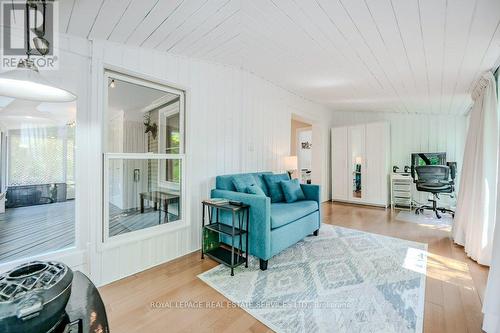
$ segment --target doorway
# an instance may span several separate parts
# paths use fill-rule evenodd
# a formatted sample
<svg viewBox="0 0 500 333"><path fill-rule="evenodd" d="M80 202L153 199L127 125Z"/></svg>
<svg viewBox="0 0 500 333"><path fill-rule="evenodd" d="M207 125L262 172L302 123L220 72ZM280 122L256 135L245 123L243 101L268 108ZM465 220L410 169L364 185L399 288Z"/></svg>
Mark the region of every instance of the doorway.
<svg viewBox="0 0 500 333"><path fill-rule="evenodd" d="M313 175L312 161L313 151L313 131L312 124L298 119L292 115L291 124L291 139L290 154L293 156L297 156L297 170L294 172L293 177L298 178L301 183L311 183L311 178Z"/></svg>
<svg viewBox="0 0 500 333"><path fill-rule="evenodd" d="M76 124L77 108L75 102L61 103L38 102L4 97L0 96L0 182L0 267L7 267L15 263L50 255L75 248L77 240L76 225L76 206L77 202L75 169L76 139Z"/></svg>

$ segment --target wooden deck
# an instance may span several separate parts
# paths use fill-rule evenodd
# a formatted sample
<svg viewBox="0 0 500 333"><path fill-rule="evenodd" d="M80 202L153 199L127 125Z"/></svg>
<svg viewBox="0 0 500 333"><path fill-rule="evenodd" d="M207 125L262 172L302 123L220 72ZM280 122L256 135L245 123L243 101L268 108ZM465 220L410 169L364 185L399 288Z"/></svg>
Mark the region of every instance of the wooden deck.
<svg viewBox="0 0 500 333"><path fill-rule="evenodd" d="M110 237L117 235L147 228L160 224L166 223L165 216L165 212L155 211L151 208L146 208L144 213L140 213L137 209L125 210L121 210L110 203L110 219L109 223L110 227ZM176 208L174 212L174 205L168 207L170 211L168 221L171 222L178 219Z"/></svg>
<svg viewBox="0 0 500 333"><path fill-rule="evenodd" d="M0 215L0 262L5 262L59 250L73 246L75 242L75 201L70 201L57 203L8 209L5 213ZM164 223L164 211L159 219L159 212L149 208L142 214L137 210L122 211L113 205L110 209L110 236L121 234ZM178 219L175 207L169 208L169 223Z"/></svg>
<svg viewBox="0 0 500 333"><path fill-rule="evenodd" d="M27 258L31 256L70 247L74 244L75 234L75 230L74 223L75 219L74 210L74 201L65 202L43 205L7 209L5 213L0 215L0 263L22 258Z"/></svg>

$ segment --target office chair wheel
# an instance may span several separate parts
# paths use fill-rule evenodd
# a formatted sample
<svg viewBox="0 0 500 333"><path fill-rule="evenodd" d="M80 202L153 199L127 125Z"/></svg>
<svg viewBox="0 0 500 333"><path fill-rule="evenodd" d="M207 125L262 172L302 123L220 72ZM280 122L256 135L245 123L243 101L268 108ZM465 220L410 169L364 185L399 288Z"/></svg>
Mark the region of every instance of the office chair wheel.
<svg viewBox="0 0 500 333"><path fill-rule="evenodd" d="M440 215L439 214L436 210L435 214L436 212L436 217L439 219L441 219L442 216Z"/></svg>
<svg viewBox="0 0 500 333"><path fill-rule="evenodd" d="M417 215L419 215L419 211L417 208L415 211L416 216Z"/></svg>

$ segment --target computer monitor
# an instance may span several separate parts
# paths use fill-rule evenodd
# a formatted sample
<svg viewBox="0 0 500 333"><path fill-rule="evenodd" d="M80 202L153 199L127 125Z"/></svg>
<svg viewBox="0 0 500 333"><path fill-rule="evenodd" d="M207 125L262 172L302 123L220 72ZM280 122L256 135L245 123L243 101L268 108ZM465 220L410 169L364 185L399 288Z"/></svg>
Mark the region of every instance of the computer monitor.
<svg viewBox="0 0 500 333"><path fill-rule="evenodd" d="M446 155L445 151L440 153L412 153L411 156L411 160L412 166L436 165L446 165Z"/></svg>

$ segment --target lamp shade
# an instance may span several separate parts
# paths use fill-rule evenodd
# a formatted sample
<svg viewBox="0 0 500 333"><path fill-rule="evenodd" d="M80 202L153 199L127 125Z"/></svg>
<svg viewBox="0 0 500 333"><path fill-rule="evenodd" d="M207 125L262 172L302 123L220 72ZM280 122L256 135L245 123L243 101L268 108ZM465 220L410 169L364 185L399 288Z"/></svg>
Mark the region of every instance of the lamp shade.
<svg viewBox="0 0 500 333"><path fill-rule="evenodd" d="M42 77L36 68L37 67L24 67L20 66L16 69L5 73L0 74L0 95L16 98L34 101L49 102L68 102L76 100L76 96L69 91L56 87Z"/></svg>
<svg viewBox="0 0 500 333"><path fill-rule="evenodd" d="M284 159L284 164L285 170L296 170L298 167L298 163L297 156L286 156Z"/></svg>

